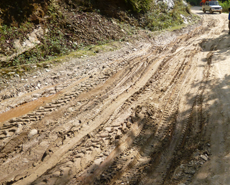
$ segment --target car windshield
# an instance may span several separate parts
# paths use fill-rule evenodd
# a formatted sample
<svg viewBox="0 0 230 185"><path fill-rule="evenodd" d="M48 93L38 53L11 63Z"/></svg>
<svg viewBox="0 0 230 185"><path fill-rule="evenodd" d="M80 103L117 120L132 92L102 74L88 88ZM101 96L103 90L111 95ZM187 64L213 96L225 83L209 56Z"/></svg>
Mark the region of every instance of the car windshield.
<svg viewBox="0 0 230 185"><path fill-rule="evenodd" d="M209 2L209 5L219 5L218 2Z"/></svg>

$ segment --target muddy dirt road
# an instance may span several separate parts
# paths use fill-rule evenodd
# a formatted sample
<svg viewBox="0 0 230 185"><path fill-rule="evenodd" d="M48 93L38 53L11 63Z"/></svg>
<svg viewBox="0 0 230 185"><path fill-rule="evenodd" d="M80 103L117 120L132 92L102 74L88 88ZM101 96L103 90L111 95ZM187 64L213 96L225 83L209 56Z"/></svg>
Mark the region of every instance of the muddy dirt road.
<svg viewBox="0 0 230 185"><path fill-rule="evenodd" d="M201 184L230 184L229 174L230 142L230 63L230 39L227 28L227 14L203 14L199 8L194 7L193 12L199 14L203 20L201 24L170 33L165 33L152 40L145 40L126 44L127 46L120 50L82 59L75 59L66 64L43 70L24 77L16 77L6 83L5 90L1 92L0 137L0 184L39 185L112 184L174 185Z"/></svg>

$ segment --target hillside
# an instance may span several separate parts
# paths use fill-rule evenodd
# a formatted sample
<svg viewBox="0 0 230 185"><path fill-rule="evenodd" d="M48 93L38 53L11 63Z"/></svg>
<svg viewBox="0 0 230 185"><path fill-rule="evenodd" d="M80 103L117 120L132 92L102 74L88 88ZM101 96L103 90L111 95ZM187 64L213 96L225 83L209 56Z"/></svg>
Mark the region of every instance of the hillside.
<svg viewBox="0 0 230 185"><path fill-rule="evenodd" d="M77 51L87 46L102 45L114 41L122 41L129 40L129 36L136 34L138 31L143 29L153 31L160 30L183 24L185 22L191 22L193 18L189 11L189 7L184 3L180 1L161 1L155 2L148 0L112 0L108 1L100 0L89 1L77 0L22 0L12 1L3 0L0 7L0 22L1 26L0 31L0 67L3 75L8 74L9 70L3 70L13 66L19 66L29 64L35 64ZM30 69L30 67L23 66L20 68ZM20 71L13 71L20 75ZM99 52L96 49L95 53Z"/></svg>

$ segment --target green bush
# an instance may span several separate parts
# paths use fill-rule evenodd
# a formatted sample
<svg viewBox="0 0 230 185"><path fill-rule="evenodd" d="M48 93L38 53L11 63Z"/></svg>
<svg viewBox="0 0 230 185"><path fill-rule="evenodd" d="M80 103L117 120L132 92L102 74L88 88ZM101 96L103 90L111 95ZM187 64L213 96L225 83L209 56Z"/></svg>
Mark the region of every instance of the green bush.
<svg viewBox="0 0 230 185"><path fill-rule="evenodd" d="M168 6L165 3L161 2L163 3L154 4L154 5L148 13L146 13L146 28L147 28L153 31L165 29L171 27L182 24L183 22L181 15L188 14L187 8L183 5L182 1L176 1L174 8L172 10L168 10Z"/></svg>
<svg viewBox="0 0 230 185"><path fill-rule="evenodd" d="M140 13L140 12L143 13L147 12L150 8L153 2L153 0L125 0L126 2L129 6L133 12Z"/></svg>
<svg viewBox="0 0 230 185"><path fill-rule="evenodd" d="M228 12L228 8L230 8L230 0L228 0L224 2L220 2L218 3L222 6L223 10L221 11L225 12Z"/></svg>

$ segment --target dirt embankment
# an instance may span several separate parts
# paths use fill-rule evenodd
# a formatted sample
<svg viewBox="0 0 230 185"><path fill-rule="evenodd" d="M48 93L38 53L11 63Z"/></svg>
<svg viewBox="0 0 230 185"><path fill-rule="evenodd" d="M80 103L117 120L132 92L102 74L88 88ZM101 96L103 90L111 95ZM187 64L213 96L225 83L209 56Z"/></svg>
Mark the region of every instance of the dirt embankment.
<svg viewBox="0 0 230 185"><path fill-rule="evenodd" d="M120 40L124 39L126 35L133 33L131 26L122 26L117 20L113 20L113 17L107 17L103 15L96 9L92 7L87 7L86 5L78 6L78 3L67 3L64 1L39 1L31 3L25 0L18 4L18 8L16 8L17 2L15 6L5 3L7 7L2 7L2 13L0 17L2 21L2 26L0 32L0 68L7 68L11 66L19 66L23 64L34 63L39 63L46 60L69 53L85 46L101 44L104 44L109 41L116 40ZM21 11L22 15L18 17Z"/></svg>
<svg viewBox="0 0 230 185"><path fill-rule="evenodd" d="M96 45L100 45L115 41L127 41L141 29L160 30L177 25L181 25L184 21L191 22L193 18L189 12L189 8L180 1L175 5L173 10L168 11L167 7L164 3L155 4L151 1L138 0L139 3L135 3L137 1L126 1L122 0L116 1L112 0L108 1L100 0L93 1L71 0L36 0L28 1L30 0L15 1L12 5L10 1L3 0L3 4L0 8L0 75L5 77L8 76L20 75L31 69L31 65L38 67L42 66L42 62L56 58L87 47L91 48ZM99 52L98 49L95 53ZM146 3L140 3L142 1Z"/></svg>
<svg viewBox="0 0 230 185"><path fill-rule="evenodd" d="M6 99L1 102L0 127L0 184L50 184L158 184L185 184L228 184L229 154L229 78L229 39L227 25L227 15L211 14L203 15L199 9L194 9L195 13L200 14L203 18L202 24L174 32L167 32L153 39L145 38L141 41L126 44L121 50L100 54L96 56L73 60L55 67L41 70L33 74L9 81L9 86L1 92L2 98L7 92L15 92L15 97ZM25 92L19 90L26 88Z"/></svg>

